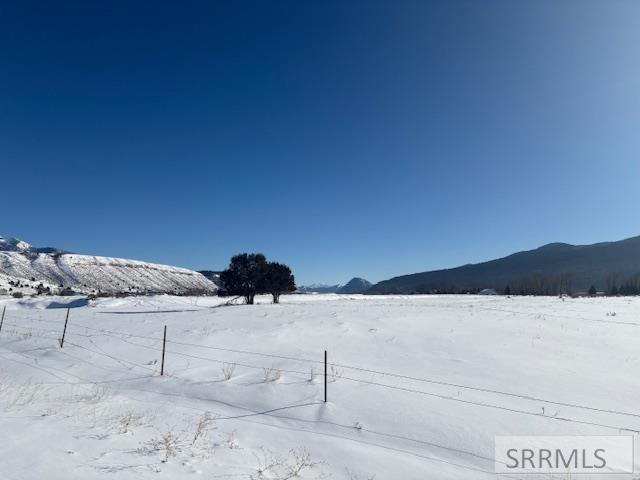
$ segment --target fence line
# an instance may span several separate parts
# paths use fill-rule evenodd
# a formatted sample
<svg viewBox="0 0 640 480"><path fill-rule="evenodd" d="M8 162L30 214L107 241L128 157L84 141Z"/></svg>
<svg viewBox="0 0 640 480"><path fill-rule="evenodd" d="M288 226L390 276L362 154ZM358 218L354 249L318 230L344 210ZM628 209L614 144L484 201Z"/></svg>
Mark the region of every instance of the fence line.
<svg viewBox="0 0 640 480"><path fill-rule="evenodd" d="M472 401L439 394L385 384L359 379L344 377L340 379L348 380L359 383L387 388L406 392L423 395L466 404L506 411L513 413L528 415L548 419L601 427L634 433L635 434L640 434L640 428L635 428L590 422L572 419L567 417L549 416L542 413L533 412L481 402Z"/></svg>
<svg viewBox="0 0 640 480"><path fill-rule="evenodd" d="M228 416L216 416L214 420L234 420L247 421L247 418L261 416L272 416L275 418L286 418L292 420L301 420L291 417L284 417L277 415L270 415L274 413L309 406L318 405L322 405L322 402L311 402L304 404L287 405L264 411L253 411L245 407L231 406L233 408L245 410L249 410L251 413ZM453 462L394 447L367 442L366 443L386 449L411 455L426 460L446 463L455 467L487 474L494 477L494 472L476 467ZM128 381L148 378L150 377L140 377L123 379L119 379L112 381L82 382L69 382L43 368L38 368L49 374L61 379L63 381L57 382L43 383L43 385L56 386L93 386L107 383ZM474 453L449 447L418 439L406 438L405 440L426 444L439 448L453 451L480 459L490 459ZM352 438L321 432L313 432L309 430L296 428L297 430L353 440ZM391 437L403 438L397 435L371 431L369 432L376 435L386 435ZM159 392L152 390L139 390L148 393L166 395L166 392ZM190 408L204 412L210 410L204 410L191 407L179 406L182 408ZM0 355L0 358L4 358L8 361L22 363L15 360L6 358ZM511 477L505 474L504 478L512 478L518 480L518 477ZM136 398L131 398L131 400L138 401L144 401ZM193 397L180 395L182 397L190 399ZM69 354L60 350L60 353L67 355ZM14 418L24 418L22 416Z"/></svg>
<svg viewBox="0 0 640 480"><path fill-rule="evenodd" d="M597 412L640 418L640 413L635 413L602 408L569 402L564 402L536 396L503 391L495 389L474 386L406 375L354 366L346 364L330 362L330 365L340 368L378 375L449 387L458 388L484 393L488 393L544 403L548 404ZM167 339L167 343L204 349L267 357L320 365L324 363L320 360L313 360L306 358L288 356L243 350L223 348L176 341ZM149 337L120 332L82 326L78 324L73 324L79 327L112 334L162 342L162 338ZM234 362L239 366L244 366L248 368L266 368L262 366L258 367ZM288 370L283 373L293 373L304 374L304 372ZM207 358L198 356L191 356L195 359L207 360ZM126 342L139 346L147 348L147 346L131 342ZM220 360L211 360L220 363L231 363ZM167 350L168 352L180 355L182 353Z"/></svg>
<svg viewBox="0 0 640 480"><path fill-rule="evenodd" d="M549 419L636 433L640 433L640 428L636 428L579 420L567 417L552 416L491 403L467 400L437 393L340 375L335 375L337 379L415 394L423 395L475 406L501 410L513 413ZM339 363L330 363L335 367L395 378L481 392L507 396L519 399L609 414L640 418L640 414L600 408L587 405L555 401L539 397L453 383L370 369ZM134 338L158 342L164 339L86 326L69 321L69 325L99 333L89 335L68 331L67 336L86 338L100 351L93 350L76 343L66 342L71 345L112 359L117 362L124 363L156 373L156 369L110 355L93 342L92 337L105 336L116 339L134 346L160 353L163 349L128 340ZM266 366L208 357L186 353L174 350L165 350L168 354L219 364L231 364L241 367L262 370L276 370L283 373L311 376L312 372ZM246 355L253 355L313 364L322 364L323 361L297 357L201 345L167 339L167 343L219 351L226 351ZM6 323L5 325L20 329L54 333L52 329L43 329ZM55 323L59 326L61 322L38 319L30 320Z"/></svg>
<svg viewBox="0 0 640 480"><path fill-rule="evenodd" d="M565 417L553 417L542 414L487 403L470 401L429 392L343 376L338 379L415 394L424 395L481 407L498 409L513 413L527 415L579 424L619 430L639 434L640 430L624 427L578 420ZM120 363L126 363L155 373L155 369L117 357L106 352L93 341L93 337L104 336L116 339L135 346L144 348L158 353L163 351L159 348L135 342L121 337L122 336L154 341L162 341L161 337L157 338L92 328L74 324L80 328L86 328L100 333L88 335L68 331L67 336L85 338L101 351L97 351L67 340L66 344L100 355L106 356ZM463 388L467 386L427 380L405 375L395 374L341 364L331 364L337 367L414 381L419 381ZM216 418L222 420L241 419L249 417L265 415L284 410L306 406L322 405L321 401L306 404L280 407L264 411L232 416ZM170 354L216 363L231 363L248 368L260 369L271 368L261 365L246 364L222 360L175 351L167 350ZM443 461L457 467L491 475L495 473L471 466L454 463L441 459L430 457L405 450L383 446L395 450L417 456L426 460ZM233 352L243 354L252 354L289 360L314 363L323 363L319 361L253 352L243 350ZM576 406L567 403L565 407L582 408L603 412L638 417L640 415L610 410L603 410L585 406ZM86 382L86 386L104 383L121 382L149 378L147 376L130 379L120 379L101 382ZM56 333L51 329L39 329L35 327L6 324L18 329L43 331L51 334ZM167 339L167 343L189 346L208 348L209 347L183 342L171 342ZM62 381L56 384L75 385L85 385L85 382L70 382L59 377ZM491 393L508 394L504 392L470 387L470 389ZM310 373L293 370L277 369L282 372L306 375ZM531 397L522 397L530 401L543 401L547 403L554 403ZM401 436L371 431L371 433L401 438ZM462 453L479 458L483 457L468 451ZM212 350L229 351L233 350L211 347ZM180 375L171 376L185 380ZM435 444L438 448L449 448ZM45 369L41 369L46 372L55 375ZM520 395L512 394L520 399ZM68 355L68 353L61 351L59 352ZM508 476L504 478L518 478ZM431 443L424 441L425 445ZM407 440L419 441L414 439Z"/></svg>
<svg viewBox="0 0 640 480"><path fill-rule="evenodd" d="M405 379L413 381L464 389L486 393L490 393L549 404L606 413L640 418L640 414L606 409L571 403L550 400L545 398L508 392L492 389L472 386L410 376L346 365L337 363L332 363L334 366L347 369L384 376Z"/></svg>

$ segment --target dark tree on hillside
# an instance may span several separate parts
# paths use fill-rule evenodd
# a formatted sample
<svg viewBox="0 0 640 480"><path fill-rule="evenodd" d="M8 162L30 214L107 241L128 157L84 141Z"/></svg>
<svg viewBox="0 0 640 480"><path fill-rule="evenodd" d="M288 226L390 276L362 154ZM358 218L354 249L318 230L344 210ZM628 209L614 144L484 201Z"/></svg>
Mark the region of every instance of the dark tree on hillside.
<svg viewBox="0 0 640 480"><path fill-rule="evenodd" d="M589 289L588 294L591 296L596 296L597 292L596 288L593 284Z"/></svg>
<svg viewBox="0 0 640 480"><path fill-rule="evenodd" d="M607 276L606 281L606 290L609 295L618 295L618 283L620 279L621 275L620 273L612 273Z"/></svg>
<svg viewBox="0 0 640 480"><path fill-rule="evenodd" d="M507 296L511 295L511 289L509 285L507 285L504 290L504 295Z"/></svg>
<svg viewBox="0 0 640 480"><path fill-rule="evenodd" d="M636 295L640 294L640 274L636 274L628 277L622 282L618 288L617 293L620 295L628 296L631 295Z"/></svg>
<svg viewBox="0 0 640 480"><path fill-rule="evenodd" d="M289 267L286 265L275 262L269 262L266 267L263 286L263 290L273 296L273 303L279 303L279 298L282 293L292 292L296 289L294 277Z"/></svg>
<svg viewBox="0 0 640 480"><path fill-rule="evenodd" d="M244 297L246 304L254 304L254 299L256 294L264 292L264 280L267 263L265 256L262 254L251 254L243 253L232 257L229 268L221 273L220 278L224 288L229 295L239 295Z"/></svg>

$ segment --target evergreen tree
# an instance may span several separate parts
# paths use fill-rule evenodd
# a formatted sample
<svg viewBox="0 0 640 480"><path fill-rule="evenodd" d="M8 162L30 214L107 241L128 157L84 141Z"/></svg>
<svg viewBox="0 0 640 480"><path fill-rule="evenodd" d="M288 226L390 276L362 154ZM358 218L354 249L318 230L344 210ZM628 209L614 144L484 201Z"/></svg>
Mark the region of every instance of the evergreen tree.
<svg viewBox="0 0 640 480"><path fill-rule="evenodd" d="M511 294L511 289L509 285L507 285L504 289L504 295L506 296L510 296Z"/></svg>
<svg viewBox="0 0 640 480"><path fill-rule="evenodd" d="M273 298L273 303L279 303L279 298L282 293L291 292L296 289L294 277L289 267L286 265L275 262L269 262L266 267L262 287L263 291L271 294Z"/></svg>
<svg viewBox="0 0 640 480"><path fill-rule="evenodd" d="M232 257L229 268L221 273L220 278L224 288L230 295L239 295L245 297L245 304L254 304L254 299L256 294L264 292L264 278L267 265L266 257L261 253L251 254L243 253Z"/></svg>
<svg viewBox="0 0 640 480"><path fill-rule="evenodd" d="M590 296L595 296L597 293L596 287L593 284L589 289L588 293L589 293Z"/></svg>

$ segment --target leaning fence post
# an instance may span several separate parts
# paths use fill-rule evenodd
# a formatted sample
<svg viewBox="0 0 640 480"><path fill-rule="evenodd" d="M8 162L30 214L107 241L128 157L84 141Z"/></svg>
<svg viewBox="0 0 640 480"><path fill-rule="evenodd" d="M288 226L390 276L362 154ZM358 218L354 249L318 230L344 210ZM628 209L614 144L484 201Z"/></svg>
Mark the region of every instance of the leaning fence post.
<svg viewBox="0 0 640 480"><path fill-rule="evenodd" d="M164 372L165 349L166 343L167 325L164 326L163 346L162 352L161 371L161 376L163 376Z"/></svg>
<svg viewBox="0 0 640 480"><path fill-rule="evenodd" d="M324 403L327 403L327 352L325 349L324 354Z"/></svg>
<svg viewBox="0 0 640 480"><path fill-rule="evenodd" d="M0 321L0 332L1 332L4 319L6 310L6 305L4 305L1 318Z"/></svg>
<svg viewBox="0 0 640 480"><path fill-rule="evenodd" d="M59 341L60 345L60 348L63 348L66 332L68 320L69 318L70 308L67 308L65 323L62 336Z"/></svg>

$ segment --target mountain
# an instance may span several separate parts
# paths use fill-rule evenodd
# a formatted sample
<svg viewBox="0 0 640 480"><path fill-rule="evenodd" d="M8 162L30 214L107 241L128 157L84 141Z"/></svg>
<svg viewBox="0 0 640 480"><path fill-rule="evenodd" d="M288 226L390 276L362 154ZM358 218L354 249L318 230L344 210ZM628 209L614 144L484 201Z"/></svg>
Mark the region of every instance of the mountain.
<svg viewBox="0 0 640 480"><path fill-rule="evenodd" d="M212 282L220 289L221 285L220 275L223 271L201 270L196 273L199 273Z"/></svg>
<svg viewBox="0 0 640 480"><path fill-rule="evenodd" d="M345 285L338 284L334 285L322 284L314 284L298 287L297 292L302 293L324 293L355 294L364 293L371 288L372 284L366 280L358 277L354 277Z"/></svg>
<svg viewBox="0 0 640 480"><path fill-rule="evenodd" d="M199 273L183 268L125 259L96 256L80 255L53 248L38 248L18 239L0 237L0 288L5 290L14 289L29 293L49 287L49 291L55 292L64 288L81 293L170 293L183 294L192 293L207 294L216 292L216 286L210 281Z"/></svg>
<svg viewBox="0 0 640 480"><path fill-rule="evenodd" d="M367 293L407 293L456 292L475 291L486 288L494 288L501 293L508 284L512 293L556 293L560 291L587 291L592 284L599 290L608 290L614 282L619 285L630 277L640 274L640 236L619 241L598 243L590 245L572 245L564 243L552 243L533 250L516 253L500 259L448 269L424 272L401 276L380 282L372 287Z"/></svg>
<svg viewBox="0 0 640 480"><path fill-rule="evenodd" d="M0 237L0 251L13 252L20 252L26 254L30 254L45 253L54 254L71 253L66 251L51 247L35 247L21 240L14 238L8 238Z"/></svg>
<svg viewBox="0 0 640 480"><path fill-rule="evenodd" d="M313 284L305 286L299 286L296 292L303 293L336 293L343 286L339 284L335 285L319 284Z"/></svg>
<svg viewBox="0 0 640 480"><path fill-rule="evenodd" d="M361 294L366 292L372 287L372 283L362 278L354 277L345 285L337 290L337 293L342 294Z"/></svg>

